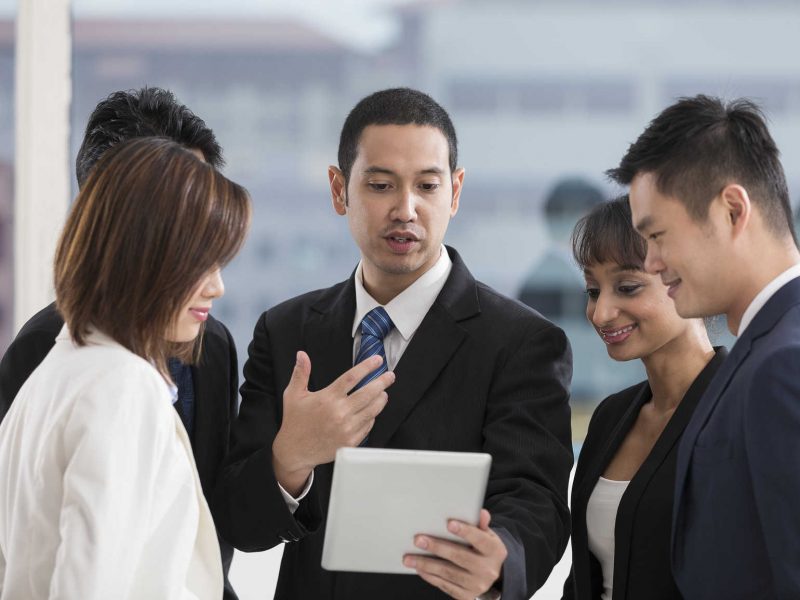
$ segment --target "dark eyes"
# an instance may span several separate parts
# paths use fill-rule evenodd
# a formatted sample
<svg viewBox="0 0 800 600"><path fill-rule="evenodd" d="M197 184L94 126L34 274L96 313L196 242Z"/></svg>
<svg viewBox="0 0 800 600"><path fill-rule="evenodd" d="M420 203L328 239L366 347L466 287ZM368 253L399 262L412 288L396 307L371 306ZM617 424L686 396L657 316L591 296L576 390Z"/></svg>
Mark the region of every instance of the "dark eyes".
<svg viewBox="0 0 800 600"><path fill-rule="evenodd" d="M386 192L392 190L392 184L384 182L368 182L367 184L370 189L376 192ZM437 182L427 182L418 184L419 189L428 193L437 191L440 188L441 184Z"/></svg>
<svg viewBox="0 0 800 600"><path fill-rule="evenodd" d="M632 295L642 287L641 285L623 285L616 288L619 292L625 295Z"/></svg>
<svg viewBox="0 0 800 600"><path fill-rule="evenodd" d="M648 240L655 241L660 237L662 236L664 232L657 232L653 233L648 236Z"/></svg>
<svg viewBox="0 0 800 600"><path fill-rule="evenodd" d="M630 296L635 294L644 286L637 284L631 285L621 285L616 288L616 292L624 296ZM595 300L600 297L600 288L586 288L585 292L590 299Z"/></svg>

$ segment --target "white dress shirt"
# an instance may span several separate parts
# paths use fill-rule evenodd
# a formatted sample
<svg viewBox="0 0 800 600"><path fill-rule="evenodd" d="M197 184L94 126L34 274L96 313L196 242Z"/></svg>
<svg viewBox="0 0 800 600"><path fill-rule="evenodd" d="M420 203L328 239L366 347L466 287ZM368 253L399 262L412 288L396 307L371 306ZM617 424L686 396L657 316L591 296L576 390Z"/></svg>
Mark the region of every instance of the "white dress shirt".
<svg viewBox="0 0 800 600"><path fill-rule="evenodd" d="M407 288L384 306L394 326L383 340L388 370L393 370L442 289L452 269L452 261L443 245L438 260L432 267ZM363 266L360 261L355 274L356 311L352 329L354 340L353 361L357 355L361 340L360 323L369 311L381 305L365 289L363 283Z"/></svg>
<svg viewBox="0 0 800 600"><path fill-rule="evenodd" d="M78 598L85 600L160 598L181 600L222 598L222 570L216 531L199 482L188 437L173 404L166 382L152 365L100 332L90 332L85 346L76 346L64 327L53 348L21 388L0 429L0 599Z"/></svg>
<svg viewBox="0 0 800 600"><path fill-rule="evenodd" d="M790 281L800 276L800 262L782 273L765 286L756 296L751 302L743 314L738 328L737 337L741 337L746 328L752 321L760 310L777 291Z"/></svg>

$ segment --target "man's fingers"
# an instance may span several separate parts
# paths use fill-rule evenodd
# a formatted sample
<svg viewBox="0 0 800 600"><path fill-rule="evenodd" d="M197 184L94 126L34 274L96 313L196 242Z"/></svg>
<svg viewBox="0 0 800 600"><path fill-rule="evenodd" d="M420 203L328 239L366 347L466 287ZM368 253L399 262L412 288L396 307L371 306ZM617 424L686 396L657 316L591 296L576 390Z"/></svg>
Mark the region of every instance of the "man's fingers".
<svg viewBox="0 0 800 600"><path fill-rule="evenodd" d="M404 560L404 565L414 567L422 578L455 598L473 598L479 594L468 590L475 585L468 572L449 562L438 558L418 555L407 555Z"/></svg>
<svg viewBox="0 0 800 600"><path fill-rule="evenodd" d="M468 572L474 572L480 567L480 556L476 554L473 549L460 544L438 538L425 535L417 535L414 540L415 546L432 554Z"/></svg>
<svg viewBox="0 0 800 600"><path fill-rule="evenodd" d="M486 556L496 553L501 547L505 552L505 547L501 539L490 529L484 529L455 520L448 521L448 530L455 535L463 539L480 554Z"/></svg>
<svg viewBox="0 0 800 600"><path fill-rule="evenodd" d="M390 386L395 381L395 377L394 373L390 371L383 374L349 396L356 413L374 408L377 400L383 398L385 393L384 390ZM375 415L379 413L385 405L384 401Z"/></svg>
<svg viewBox="0 0 800 600"><path fill-rule="evenodd" d="M380 355L375 355L364 360L347 371L338 378L327 388L333 392L338 396L343 396L349 392L366 376L377 369L382 363L384 359Z"/></svg>
<svg viewBox="0 0 800 600"><path fill-rule="evenodd" d="M439 589L452 598L459 600L471 600L476 597L469 592L436 575L423 571L418 571L418 575L425 581L431 585Z"/></svg>
<svg viewBox="0 0 800 600"><path fill-rule="evenodd" d="M308 391L308 385L311 369L311 364L310 359L304 351L298 351L296 357L296 363L289 382L286 389L287 392L300 393Z"/></svg>

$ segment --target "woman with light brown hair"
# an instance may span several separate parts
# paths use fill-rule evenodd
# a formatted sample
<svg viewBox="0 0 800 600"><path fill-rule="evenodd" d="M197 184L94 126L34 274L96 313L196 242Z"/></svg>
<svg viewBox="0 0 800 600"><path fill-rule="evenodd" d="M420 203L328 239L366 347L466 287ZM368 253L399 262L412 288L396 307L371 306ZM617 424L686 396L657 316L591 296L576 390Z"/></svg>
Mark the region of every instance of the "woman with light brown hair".
<svg viewBox="0 0 800 600"><path fill-rule="evenodd" d="M25 383L0 428L0 598L222 598L222 577L215 529L199 483L187 434L173 405L175 391L166 360L174 355L186 362L199 359L199 339L213 301L224 293L220 270L238 251L249 227L251 208L247 192L175 142L159 138L139 138L110 149L96 166L70 210L55 256L55 285L58 308L66 323L51 352Z"/></svg>

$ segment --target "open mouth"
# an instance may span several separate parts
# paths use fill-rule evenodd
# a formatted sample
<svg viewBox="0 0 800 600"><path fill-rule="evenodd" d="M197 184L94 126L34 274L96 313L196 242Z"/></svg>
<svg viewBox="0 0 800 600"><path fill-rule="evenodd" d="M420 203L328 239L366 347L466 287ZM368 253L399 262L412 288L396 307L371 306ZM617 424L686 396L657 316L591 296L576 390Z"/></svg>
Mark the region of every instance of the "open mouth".
<svg viewBox="0 0 800 600"><path fill-rule="evenodd" d="M385 238L391 250L397 253L404 253L410 251L413 247L419 241L417 237L409 233L403 232L393 233L388 234Z"/></svg>
<svg viewBox="0 0 800 600"><path fill-rule="evenodd" d="M613 329L600 329L599 332L604 342L608 345L621 343L626 340L637 326L635 323L621 328Z"/></svg>

